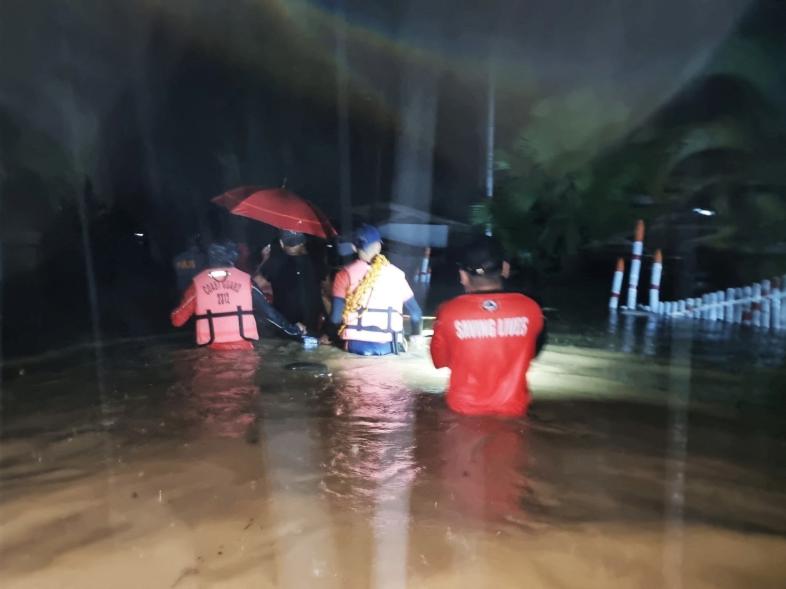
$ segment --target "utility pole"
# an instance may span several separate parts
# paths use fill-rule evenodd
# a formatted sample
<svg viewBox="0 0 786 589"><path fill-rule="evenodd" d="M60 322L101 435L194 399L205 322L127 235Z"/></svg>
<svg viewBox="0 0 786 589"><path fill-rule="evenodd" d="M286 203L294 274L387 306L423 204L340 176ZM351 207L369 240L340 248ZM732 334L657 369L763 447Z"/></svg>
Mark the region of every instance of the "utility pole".
<svg viewBox="0 0 786 589"><path fill-rule="evenodd" d="M338 125L339 167L340 217L342 235L349 235L352 230L351 195L351 157L347 84L348 70L348 65L346 31L346 17L344 5L344 0L336 0L336 13L338 17L336 27L336 70Z"/></svg>
<svg viewBox="0 0 786 589"><path fill-rule="evenodd" d="M496 83L493 60L489 59L487 99L486 128L486 162L485 185L485 196L490 201L494 195L494 155L495 133L496 101ZM485 231L486 235L491 236L492 232L491 222L488 222Z"/></svg>

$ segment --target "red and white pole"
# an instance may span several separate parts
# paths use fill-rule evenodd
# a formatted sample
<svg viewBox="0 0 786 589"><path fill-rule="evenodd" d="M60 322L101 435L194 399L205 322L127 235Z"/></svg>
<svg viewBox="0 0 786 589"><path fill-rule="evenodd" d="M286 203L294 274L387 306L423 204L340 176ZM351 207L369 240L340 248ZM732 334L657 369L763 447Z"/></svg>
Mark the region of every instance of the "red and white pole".
<svg viewBox="0 0 786 589"><path fill-rule="evenodd" d="M422 258L421 258L419 267L414 276L414 283L426 284L430 282L430 276L431 272L430 265L430 256L431 252L430 247L426 247Z"/></svg>
<svg viewBox="0 0 786 589"><path fill-rule="evenodd" d="M623 258L618 258L617 264L613 279L610 299L609 300L609 308L615 311L618 307L619 299L621 292L625 265Z"/></svg>
<svg viewBox="0 0 786 589"><path fill-rule="evenodd" d="M657 249L655 253L653 265L652 265L649 296L649 307L651 312L655 312L657 310L659 301L659 293L662 275L663 261L661 249Z"/></svg>
<svg viewBox="0 0 786 589"><path fill-rule="evenodd" d="M645 228L643 220L638 220L636 226L632 252L631 270L629 276L629 284L627 302L627 309L636 310L637 298L637 290L639 281L641 265L641 258L643 251L643 243Z"/></svg>
<svg viewBox="0 0 786 589"><path fill-rule="evenodd" d="M430 261L431 249L430 247L426 247L424 251L424 255L421 261L420 276L420 282L424 284L430 283L431 273Z"/></svg>

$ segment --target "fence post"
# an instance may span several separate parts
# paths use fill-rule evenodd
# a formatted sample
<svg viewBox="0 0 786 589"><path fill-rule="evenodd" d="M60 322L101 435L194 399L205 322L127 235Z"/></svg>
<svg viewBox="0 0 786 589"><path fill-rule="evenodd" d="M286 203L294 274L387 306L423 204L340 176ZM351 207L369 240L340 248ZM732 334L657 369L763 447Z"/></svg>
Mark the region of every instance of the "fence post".
<svg viewBox="0 0 786 589"><path fill-rule="evenodd" d="M744 306L744 291L740 286L735 289L735 299L736 303L734 306L734 320L733 320L735 324L741 324L743 320Z"/></svg>
<svg viewBox="0 0 786 589"><path fill-rule="evenodd" d="M761 324L761 284L755 282L752 286L751 320L753 327L759 327Z"/></svg>
<svg viewBox="0 0 786 589"><path fill-rule="evenodd" d="M771 325L771 282L766 279L761 282L762 299L761 302L761 326L768 330Z"/></svg>
<svg viewBox="0 0 786 589"><path fill-rule="evenodd" d="M708 314L708 319L713 322L717 321L718 313L717 298L716 293L708 293L707 297L709 305Z"/></svg>
<svg viewBox="0 0 786 589"><path fill-rule="evenodd" d="M629 285L627 301L627 308L635 310L637 306L637 291L641 265L641 257L643 252L644 224L643 220L638 220L636 225L634 241L632 248L632 253L631 270L629 276Z"/></svg>
<svg viewBox="0 0 786 589"><path fill-rule="evenodd" d="M734 310L735 288L727 288L726 291L724 311L724 321L731 323L734 319Z"/></svg>
<svg viewBox="0 0 786 589"><path fill-rule="evenodd" d="M649 303L650 309L654 309L658 307L660 285L661 283L663 263L661 250L657 249L655 253L651 273L651 277L649 295Z"/></svg>
<svg viewBox="0 0 786 589"><path fill-rule="evenodd" d="M623 258L618 258L615 272L613 277L611 293L609 301L609 308L615 311L618 307L624 272L624 266L625 266Z"/></svg>
<svg viewBox="0 0 786 589"><path fill-rule="evenodd" d="M744 303L742 320L743 324L747 325L751 325L752 321L752 304L753 290L751 286L744 286L743 291Z"/></svg>

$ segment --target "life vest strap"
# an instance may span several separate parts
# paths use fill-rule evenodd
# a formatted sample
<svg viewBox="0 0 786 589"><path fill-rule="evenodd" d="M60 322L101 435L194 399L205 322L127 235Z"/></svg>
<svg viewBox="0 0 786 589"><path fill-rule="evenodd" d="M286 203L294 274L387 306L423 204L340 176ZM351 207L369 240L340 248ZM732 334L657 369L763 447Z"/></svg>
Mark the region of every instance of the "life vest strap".
<svg viewBox="0 0 786 589"><path fill-rule="evenodd" d="M228 311L215 313L208 309L205 314L201 314L195 315L195 320L207 320L209 329L209 338L207 342L198 345L203 346L207 346L213 343L215 339L214 318L233 317L237 317L240 337L244 340L249 341L255 341L254 338L246 337L244 329L243 316L254 315L253 310L244 310L239 304L235 311Z"/></svg>

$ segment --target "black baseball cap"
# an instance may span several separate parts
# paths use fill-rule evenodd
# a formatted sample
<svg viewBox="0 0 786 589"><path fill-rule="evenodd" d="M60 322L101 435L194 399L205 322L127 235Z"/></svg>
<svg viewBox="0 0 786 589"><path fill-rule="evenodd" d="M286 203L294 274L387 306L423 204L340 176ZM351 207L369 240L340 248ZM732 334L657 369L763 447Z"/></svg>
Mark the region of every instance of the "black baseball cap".
<svg viewBox="0 0 786 589"><path fill-rule="evenodd" d="M482 276L501 272L505 258L503 249L499 241L492 237L483 235L472 240L463 250L459 262L459 267L472 275Z"/></svg>
<svg viewBox="0 0 786 589"><path fill-rule="evenodd" d="M288 247L292 247L300 245L306 242L306 238L305 234L299 232L288 230L280 230L280 236L281 242Z"/></svg>

